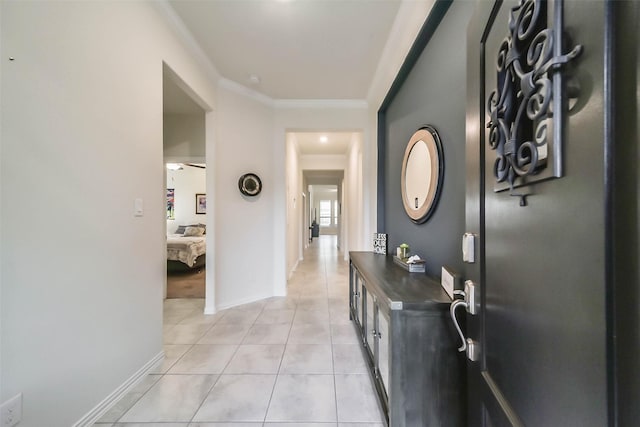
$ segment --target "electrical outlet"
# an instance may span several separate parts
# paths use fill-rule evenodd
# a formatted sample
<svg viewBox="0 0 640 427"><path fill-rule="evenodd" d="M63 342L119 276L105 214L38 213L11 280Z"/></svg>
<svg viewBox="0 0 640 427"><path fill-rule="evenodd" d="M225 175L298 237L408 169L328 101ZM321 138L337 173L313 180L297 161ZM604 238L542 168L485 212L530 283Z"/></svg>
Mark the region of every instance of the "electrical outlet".
<svg viewBox="0 0 640 427"><path fill-rule="evenodd" d="M21 421L22 415L22 392L2 404L0 408L0 420L1 422L0 427L12 427L17 425Z"/></svg>

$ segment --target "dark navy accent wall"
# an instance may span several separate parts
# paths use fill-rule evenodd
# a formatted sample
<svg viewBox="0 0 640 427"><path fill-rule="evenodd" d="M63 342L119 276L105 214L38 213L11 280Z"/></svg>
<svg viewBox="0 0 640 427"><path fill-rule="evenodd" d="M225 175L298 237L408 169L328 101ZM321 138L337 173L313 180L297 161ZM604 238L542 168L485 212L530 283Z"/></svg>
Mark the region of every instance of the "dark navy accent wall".
<svg viewBox="0 0 640 427"><path fill-rule="evenodd" d="M428 273L439 276L443 265L447 265L462 273L461 240L465 223L465 137L466 75L466 29L474 8L474 3L467 1L453 1L395 96L388 102L379 127L380 139L379 181L383 183L379 196L379 215L378 230L389 234L389 250L393 252L400 243L409 243L412 252L426 259ZM441 137L444 156L444 177L442 190L436 210L425 224L414 224L404 212L400 189L402 162L407 143L414 132L426 123L435 127Z"/></svg>

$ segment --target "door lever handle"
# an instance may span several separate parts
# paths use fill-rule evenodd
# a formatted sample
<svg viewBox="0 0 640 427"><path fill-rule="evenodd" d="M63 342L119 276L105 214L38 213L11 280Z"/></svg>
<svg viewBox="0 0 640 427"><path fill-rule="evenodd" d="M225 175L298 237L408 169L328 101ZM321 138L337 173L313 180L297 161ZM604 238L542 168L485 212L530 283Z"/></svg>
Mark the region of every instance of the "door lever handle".
<svg viewBox="0 0 640 427"><path fill-rule="evenodd" d="M452 320L461 339L462 345L458 349L459 352L464 352L467 348L467 340L462 332L458 321L456 317L455 311L458 307L462 306L463 307L468 308L468 303L464 300L459 299L452 302L450 306L450 313Z"/></svg>
<svg viewBox="0 0 640 427"><path fill-rule="evenodd" d="M462 344L458 349L459 353L466 351L468 359L472 361L477 361L479 357L479 347L477 343L472 340L465 337L461 329L455 313L456 309L461 306L464 307L469 314L474 315L479 313L479 305L478 286L472 281L468 279L465 283L465 287L464 291L460 290L455 290L453 295L459 295L463 297L463 299L455 299L450 306L450 313L452 320L461 339Z"/></svg>

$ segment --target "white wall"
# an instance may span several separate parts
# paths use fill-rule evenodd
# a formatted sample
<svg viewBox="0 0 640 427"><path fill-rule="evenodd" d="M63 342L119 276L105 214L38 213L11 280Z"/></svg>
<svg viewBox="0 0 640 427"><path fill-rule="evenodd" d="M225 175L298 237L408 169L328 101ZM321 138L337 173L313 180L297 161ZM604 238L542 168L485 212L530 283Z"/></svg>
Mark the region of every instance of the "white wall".
<svg viewBox="0 0 640 427"><path fill-rule="evenodd" d="M179 225L185 225L201 223L206 223L206 215L196 214L196 209L195 194L206 194L206 169L196 168L198 167L183 166L183 170L167 170L167 176L166 187L175 189L175 220L167 220L167 232L172 234Z"/></svg>
<svg viewBox="0 0 640 427"><path fill-rule="evenodd" d="M293 214L289 209L293 199L289 195L297 184L288 184L288 170L294 171L293 157L288 157L286 137L288 131L309 130L355 131L369 128L367 105L361 102L297 102L273 101L222 79L220 83L217 116L218 130L216 148L215 174L213 174L208 160L208 175L216 189L216 251L220 253L215 258L216 265L215 288L216 303L208 299L214 292L207 287L206 312L213 312L219 309L274 295L286 295L286 283L288 275L295 264L297 250L299 258L301 236L290 235L287 231L293 223L288 222ZM261 197L251 200L242 197L237 189L237 180L242 173L248 172L252 168L260 174L265 188ZM299 169L303 169L303 162L311 169L345 169L346 156L327 156L319 160L300 159ZM257 262L261 267L248 272L231 247L263 256ZM296 234L302 229L299 223ZM257 215L250 220L253 211ZM361 221L363 227L369 223Z"/></svg>
<svg viewBox="0 0 640 427"><path fill-rule="evenodd" d="M309 244L310 232L309 228L311 224L310 212L311 202L311 196L309 190L308 191L309 185L307 179L303 173L302 178L302 192L304 196L302 200L304 201L302 216L302 234L301 238L303 243L302 248L302 253L300 254L300 258L303 259L304 249L308 248Z"/></svg>
<svg viewBox="0 0 640 427"><path fill-rule="evenodd" d="M1 401L23 391L23 427L67 427L79 420L162 351L162 283L166 268L164 243L165 205L162 147L162 69L164 61L213 107L215 88L209 76L188 53L150 2L1 2L2 51L15 57L15 61L1 61L1 130L0 191L2 195L0 259L1 309ZM144 199L144 217L133 216L134 198Z"/></svg>
<svg viewBox="0 0 640 427"><path fill-rule="evenodd" d="M221 86L218 95L218 143L216 147L215 184L217 205L215 209L217 237L215 243L217 252L216 263L216 308L220 309L274 295L273 275L273 251L274 231L273 227L275 211L274 195L277 190L284 190L284 182L276 182L273 155L274 150L273 131L273 109L259 102ZM248 172L256 173L261 179L264 188L259 195L254 197L243 196L238 190L238 178ZM286 257L285 244L278 248L278 256L284 261ZM283 150L281 159L283 174L285 167L285 154ZM283 222L287 213L282 211Z"/></svg>
<svg viewBox="0 0 640 427"><path fill-rule="evenodd" d="M302 185L302 172L299 162L300 156L297 142L293 134L287 134L286 159L286 182L287 187L286 191L287 215L287 271L288 273L288 278L296 267L299 260L302 259L302 237L303 221L302 217L305 201L302 195L303 190Z"/></svg>
<svg viewBox="0 0 640 427"><path fill-rule="evenodd" d="M3 281L4 275L2 269L2 262L0 262L0 349L3 348L2 329L2 321L3 315L2 308L4 304L3 301ZM0 220L3 209L3 205L2 200L4 200L3 187L1 184L1 179L4 175L2 167L2 161L0 161ZM0 401L2 401L4 396L3 389L2 360L2 351L0 350ZM2 140L2 120L0 115L0 159L3 159ZM4 242L4 236L2 231L3 227L1 219L0 222L0 242ZM2 34L3 25L2 22L2 7L0 7L0 34ZM0 58L2 58L4 53L3 46L0 38ZM3 260L3 247L5 246L0 243L0 260ZM0 84L0 100L2 100L2 88L3 84ZM2 82L2 67L0 67L0 82Z"/></svg>
<svg viewBox="0 0 640 427"><path fill-rule="evenodd" d="M344 183L344 206L343 215L345 227L345 239L347 243L344 255L348 260L348 251L359 250L366 250L370 249L366 236L370 236L371 232L363 227L363 223L365 215L363 175L363 167L362 169L363 158L362 154L363 148L362 134L354 134L347 156Z"/></svg>
<svg viewBox="0 0 640 427"><path fill-rule="evenodd" d="M163 132L164 154L165 160L179 159L205 158L205 121L204 114L164 114Z"/></svg>
<svg viewBox="0 0 640 427"><path fill-rule="evenodd" d="M347 159L345 155L321 155L302 155L300 158L300 165L302 170L344 170L347 166Z"/></svg>

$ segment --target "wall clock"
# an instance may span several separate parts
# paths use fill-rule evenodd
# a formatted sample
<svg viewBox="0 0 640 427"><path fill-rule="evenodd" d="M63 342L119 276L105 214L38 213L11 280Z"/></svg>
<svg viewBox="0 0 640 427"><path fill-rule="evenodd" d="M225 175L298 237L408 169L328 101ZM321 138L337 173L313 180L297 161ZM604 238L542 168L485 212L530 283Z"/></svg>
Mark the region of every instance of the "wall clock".
<svg viewBox="0 0 640 427"><path fill-rule="evenodd" d="M252 173L248 173L243 175L239 178L238 185L240 191L243 195L248 196L257 196L261 192L262 188L262 183L260 179L256 174Z"/></svg>

